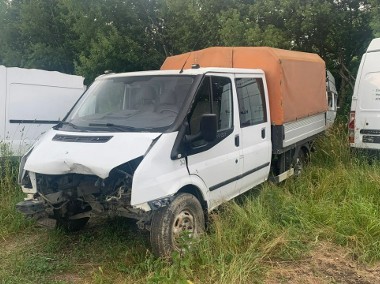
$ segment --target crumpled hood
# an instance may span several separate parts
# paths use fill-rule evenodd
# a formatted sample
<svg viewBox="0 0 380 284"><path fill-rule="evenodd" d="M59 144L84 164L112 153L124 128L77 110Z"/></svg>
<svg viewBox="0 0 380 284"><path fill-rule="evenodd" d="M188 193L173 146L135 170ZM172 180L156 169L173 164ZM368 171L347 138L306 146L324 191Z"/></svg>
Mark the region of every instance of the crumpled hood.
<svg viewBox="0 0 380 284"><path fill-rule="evenodd" d="M92 174L104 178L108 177L109 173L113 168L145 154L154 139L158 137L161 133L142 133L130 132L116 133L112 132L108 133L79 133L58 131L51 129L36 143L25 164L24 170L45 174L64 174L68 173L87 174ZM92 136L98 137L107 136L113 136L108 142L91 142L93 143L79 142L53 141L53 137L58 134L60 135L83 136L87 137Z"/></svg>

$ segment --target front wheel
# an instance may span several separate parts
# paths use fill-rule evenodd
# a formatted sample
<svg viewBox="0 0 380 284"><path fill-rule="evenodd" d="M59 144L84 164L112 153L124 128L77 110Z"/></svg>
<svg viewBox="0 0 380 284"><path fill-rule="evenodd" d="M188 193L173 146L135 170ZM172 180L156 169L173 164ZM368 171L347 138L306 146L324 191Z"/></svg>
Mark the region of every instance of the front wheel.
<svg viewBox="0 0 380 284"><path fill-rule="evenodd" d="M151 225L150 240L152 248L153 254L158 257L170 257L173 251L177 251L181 253L185 251L189 244L189 239L198 237L205 230L205 225L204 212L198 199L193 195L186 193L180 193L168 206L159 209L154 214L152 218Z"/></svg>
<svg viewBox="0 0 380 284"><path fill-rule="evenodd" d="M58 218L56 221L56 228L59 229L60 229L66 232L75 232L81 230L87 223L89 219L89 217L84 217L86 218L74 219L73 220L66 218Z"/></svg>
<svg viewBox="0 0 380 284"><path fill-rule="evenodd" d="M71 217L79 214L88 212L91 210L91 206L87 203L77 200L76 201L72 201L66 204L66 210L65 214L62 214L57 210L54 215L54 219L56 219L56 228L68 232L75 232L80 230L86 225L89 220L89 217L85 217L73 219Z"/></svg>

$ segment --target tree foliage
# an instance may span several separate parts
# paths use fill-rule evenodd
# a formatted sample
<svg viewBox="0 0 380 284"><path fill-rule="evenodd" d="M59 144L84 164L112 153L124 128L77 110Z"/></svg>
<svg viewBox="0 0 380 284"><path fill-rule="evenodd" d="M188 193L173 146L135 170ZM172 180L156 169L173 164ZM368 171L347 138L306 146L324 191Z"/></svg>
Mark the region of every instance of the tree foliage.
<svg viewBox="0 0 380 284"><path fill-rule="evenodd" d="M376 37L380 37L380 0L372 0L370 1L371 5L371 15L372 17L371 22L371 26Z"/></svg>
<svg viewBox="0 0 380 284"><path fill-rule="evenodd" d="M31 67L84 75L90 81L105 70L110 69L118 72L151 69L157 69L167 56L212 46L268 46L319 53L326 61L328 66L338 78L344 88L350 87L361 55L374 35L380 36L380 0L190 0L33 0L0 0L0 63L9 66Z"/></svg>
<svg viewBox="0 0 380 284"><path fill-rule="evenodd" d="M1 9L0 28L0 50L0 60L3 64L13 66L41 68L49 70L58 70L69 73L74 72L72 59L74 50L71 49L70 36L70 27L64 24L58 0L45 1L39 0L33 1L13 0L11 1L2 1Z"/></svg>

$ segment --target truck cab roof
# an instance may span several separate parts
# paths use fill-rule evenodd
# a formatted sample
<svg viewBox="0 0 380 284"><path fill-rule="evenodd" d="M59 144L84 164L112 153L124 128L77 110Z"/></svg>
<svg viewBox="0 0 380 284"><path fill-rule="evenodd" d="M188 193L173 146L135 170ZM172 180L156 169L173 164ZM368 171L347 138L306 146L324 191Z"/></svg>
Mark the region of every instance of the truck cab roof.
<svg viewBox="0 0 380 284"><path fill-rule="evenodd" d="M180 74L187 75L199 75L209 73L223 73L258 74L264 74L264 71L260 69L256 69L234 68L226 68L212 67L203 68L185 69L180 73L180 70L159 70L143 71L133 72L119 73L105 74L98 77L96 79L110 78L114 78L130 76L142 76L163 75L176 75Z"/></svg>

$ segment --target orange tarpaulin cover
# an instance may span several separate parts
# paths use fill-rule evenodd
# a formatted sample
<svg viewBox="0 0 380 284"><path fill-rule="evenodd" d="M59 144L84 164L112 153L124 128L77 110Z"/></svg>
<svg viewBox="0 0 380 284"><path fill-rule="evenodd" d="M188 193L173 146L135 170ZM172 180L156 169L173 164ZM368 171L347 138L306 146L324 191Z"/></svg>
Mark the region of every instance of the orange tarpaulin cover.
<svg viewBox="0 0 380 284"><path fill-rule="evenodd" d="M327 110L325 62L316 54L278 49L267 47L212 47L201 50L174 56L167 57L160 70L171 70L190 69L192 64L198 64L202 67L248 68L251 69L261 69L265 72L268 89L272 124L278 125L312 115L323 112Z"/></svg>

